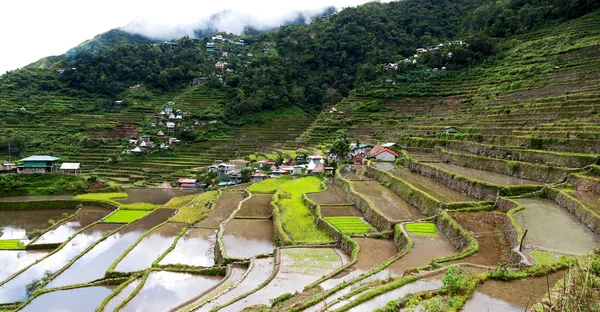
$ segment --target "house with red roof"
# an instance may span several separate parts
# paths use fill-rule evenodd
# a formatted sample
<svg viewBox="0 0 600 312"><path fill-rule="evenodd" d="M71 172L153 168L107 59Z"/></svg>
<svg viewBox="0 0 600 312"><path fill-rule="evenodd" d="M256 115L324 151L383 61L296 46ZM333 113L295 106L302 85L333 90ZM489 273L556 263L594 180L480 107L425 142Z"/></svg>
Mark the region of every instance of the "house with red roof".
<svg viewBox="0 0 600 312"><path fill-rule="evenodd" d="M197 179L189 178L181 178L178 180L178 184L181 189L190 189L194 190L198 188L198 181Z"/></svg>
<svg viewBox="0 0 600 312"><path fill-rule="evenodd" d="M382 161L395 161L395 159L400 156L395 152L387 148L385 148L371 155L377 160Z"/></svg>

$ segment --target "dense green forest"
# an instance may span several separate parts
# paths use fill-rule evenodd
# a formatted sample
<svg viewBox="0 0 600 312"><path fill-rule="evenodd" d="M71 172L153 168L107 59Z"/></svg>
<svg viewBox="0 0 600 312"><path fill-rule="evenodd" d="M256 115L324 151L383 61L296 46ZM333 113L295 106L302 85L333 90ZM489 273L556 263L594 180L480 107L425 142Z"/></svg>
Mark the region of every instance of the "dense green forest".
<svg viewBox="0 0 600 312"><path fill-rule="evenodd" d="M63 56L54 66L66 68L62 74L45 70L25 70L10 72L0 77L0 86L5 92L17 93L21 96L39 96L45 92L56 92L72 96L94 97L112 100L133 97L143 100L165 92L176 91L188 86L195 77L210 77L207 86L225 94L225 98L204 112L231 124L238 124L238 117L251 112L294 106L312 114L320 110L323 105L337 102L360 84L379 79L378 69L385 63L401 60L414 54L415 49L453 40L464 40L470 44L455 51L450 68L457 68L474 64L496 52L495 44L501 38L532 31L536 28L580 16L598 8L598 2L593 0L556 0L544 1L528 0L496 1L474 0L408 0L386 3L372 2L305 24L283 26L273 31L228 38L245 40L245 46L224 42L217 45L219 53L204 50L209 38L194 40L187 38L176 40L177 46L143 43L143 38L137 36L138 44L118 44L123 35L119 32L111 33L117 44L107 48L105 42L91 40L91 45L103 44L103 50L82 48ZM215 64L221 57L220 52L228 52L232 55L226 59L229 72L215 72ZM445 65L432 55L422 65ZM128 88L139 83L146 87L144 91L133 92Z"/></svg>

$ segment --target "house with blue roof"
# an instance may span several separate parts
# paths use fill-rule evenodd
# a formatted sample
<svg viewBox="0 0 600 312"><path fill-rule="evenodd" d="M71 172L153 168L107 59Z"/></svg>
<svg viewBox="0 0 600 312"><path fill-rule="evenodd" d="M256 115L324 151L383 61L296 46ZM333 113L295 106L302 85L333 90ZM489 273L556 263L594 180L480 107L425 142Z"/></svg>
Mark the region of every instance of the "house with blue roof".
<svg viewBox="0 0 600 312"><path fill-rule="evenodd" d="M56 162L60 159L52 156L43 155L41 156L32 156L25 158L21 160L22 164L17 166L17 173L23 174L42 173L52 173L57 172L57 167Z"/></svg>

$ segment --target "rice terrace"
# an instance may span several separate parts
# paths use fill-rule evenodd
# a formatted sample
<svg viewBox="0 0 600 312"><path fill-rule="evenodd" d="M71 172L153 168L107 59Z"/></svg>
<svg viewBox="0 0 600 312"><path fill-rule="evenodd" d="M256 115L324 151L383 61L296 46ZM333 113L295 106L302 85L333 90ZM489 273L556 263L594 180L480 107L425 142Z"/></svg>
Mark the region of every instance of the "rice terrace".
<svg viewBox="0 0 600 312"><path fill-rule="evenodd" d="M0 311L487 311L600 311L600 6L594 1L407 1L372 2L299 20L265 31L248 26L241 34L203 30L168 42L117 29L104 33L60 56L51 56L0 77Z"/></svg>

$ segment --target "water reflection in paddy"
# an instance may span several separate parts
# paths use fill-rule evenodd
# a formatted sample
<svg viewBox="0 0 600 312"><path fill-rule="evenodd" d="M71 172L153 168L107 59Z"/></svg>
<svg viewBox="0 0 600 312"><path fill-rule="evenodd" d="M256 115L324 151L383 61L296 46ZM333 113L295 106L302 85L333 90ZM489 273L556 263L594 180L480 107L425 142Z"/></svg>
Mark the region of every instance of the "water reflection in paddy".
<svg viewBox="0 0 600 312"><path fill-rule="evenodd" d="M76 261L66 270L49 283L48 288L52 288L88 282L104 277L105 273L112 263L135 242L142 234L171 217L174 211L170 209L158 209L149 214L107 238L98 244Z"/></svg>
<svg viewBox="0 0 600 312"><path fill-rule="evenodd" d="M38 296L22 309L19 311L34 312L42 311L49 312L66 312L71 311L75 312L94 311L106 297L110 295L116 286L95 286L91 287L86 287L67 290L61 290L55 291Z"/></svg>
<svg viewBox="0 0 600 312"><path fill-rule="evenodd" d="M119 262L115 268L115 271L124 272L129 272L142 270L151 267L152 263L170 247L173 243L175 238L184 226L183 224L177 223L168 223L155 230L145 237Z"/></svg>
<svg viewBox="0 0 600 312"><path fill-rule="evenodd" d="M82 228L83 228L101 219L110 213L112 210L105 208L90 206L86 206L81 209L74 217L61 224L56 228L45 233L34 242L34 244L49 244L62 243Z"/></svg>
<svg viewBox="0 0 600 312"><path fill-rule="evenodd" d="M207 276L195 275L184 273L177 273L160 271L150 273L144 285L137 294L121 311L166 311L194 298L218 284L222 277L215 276Z"/></svg>
<svg viewBox="0 0 600 312"><path fill-rule="evenodd" d="M75 209L50 209L46 210L22 210L16 211L6 210L0 211L0 240L11 239L27 240L27 232L34 230L40 230L48 228L50 225L49 220L57 221L63 219L66 215L75 213Z"/></svg>
<svg viewBox="0 0 600 312"><path fill-rule="evenodd" d="M25 286L33 280L41 278L46 271L55 272L64 266L88 247L97 241L106 233L116 229L121 225L111 224L99 224L91 227L80 233L67 243L58 251L30 267L8 282L0 287L0 303L14 302L26 299Z"/></svg>
<svg viewBox="0 0 600 312"><path fill-rule="evenodd" d="M273 241L274 234L273 221L268 219L260 220L238 219L232 219L227 224L222 238L228 256L235 258L249 258L258 255L268 253L272 253L276 246Z"/></svg>
<svg viewBox="0 0 600 312"><path fill-rule="evenodd" d="M122 302L127 298L128 298L131 293L133 293L134 289L139 285L141 281L137 279L128 284L116 295L112 298L110 300L105 306L103 310L104 311L110 312L115 311L115 310L119 305Z"/></svg>
<svg viewBox="0 0 600 312"><path fill-rule="evenodd" d="M161 260L160 264L181 264L188 265L209 267L214 265L214 249L216 242L216 230L208 229L191 228L187 230L185 234L178 240L176 247Z"/></svg>
<svg viewBox="0 0 600 312"><path fill-rule="evenodd" d="M29 251L21 250L17 251L11 250L0 250L0 282L4 281L7 278L11 275L17 272L27 266L33 263L37 260L43 257L49 253L49 251L41 250L33 250Z"/></svg>

